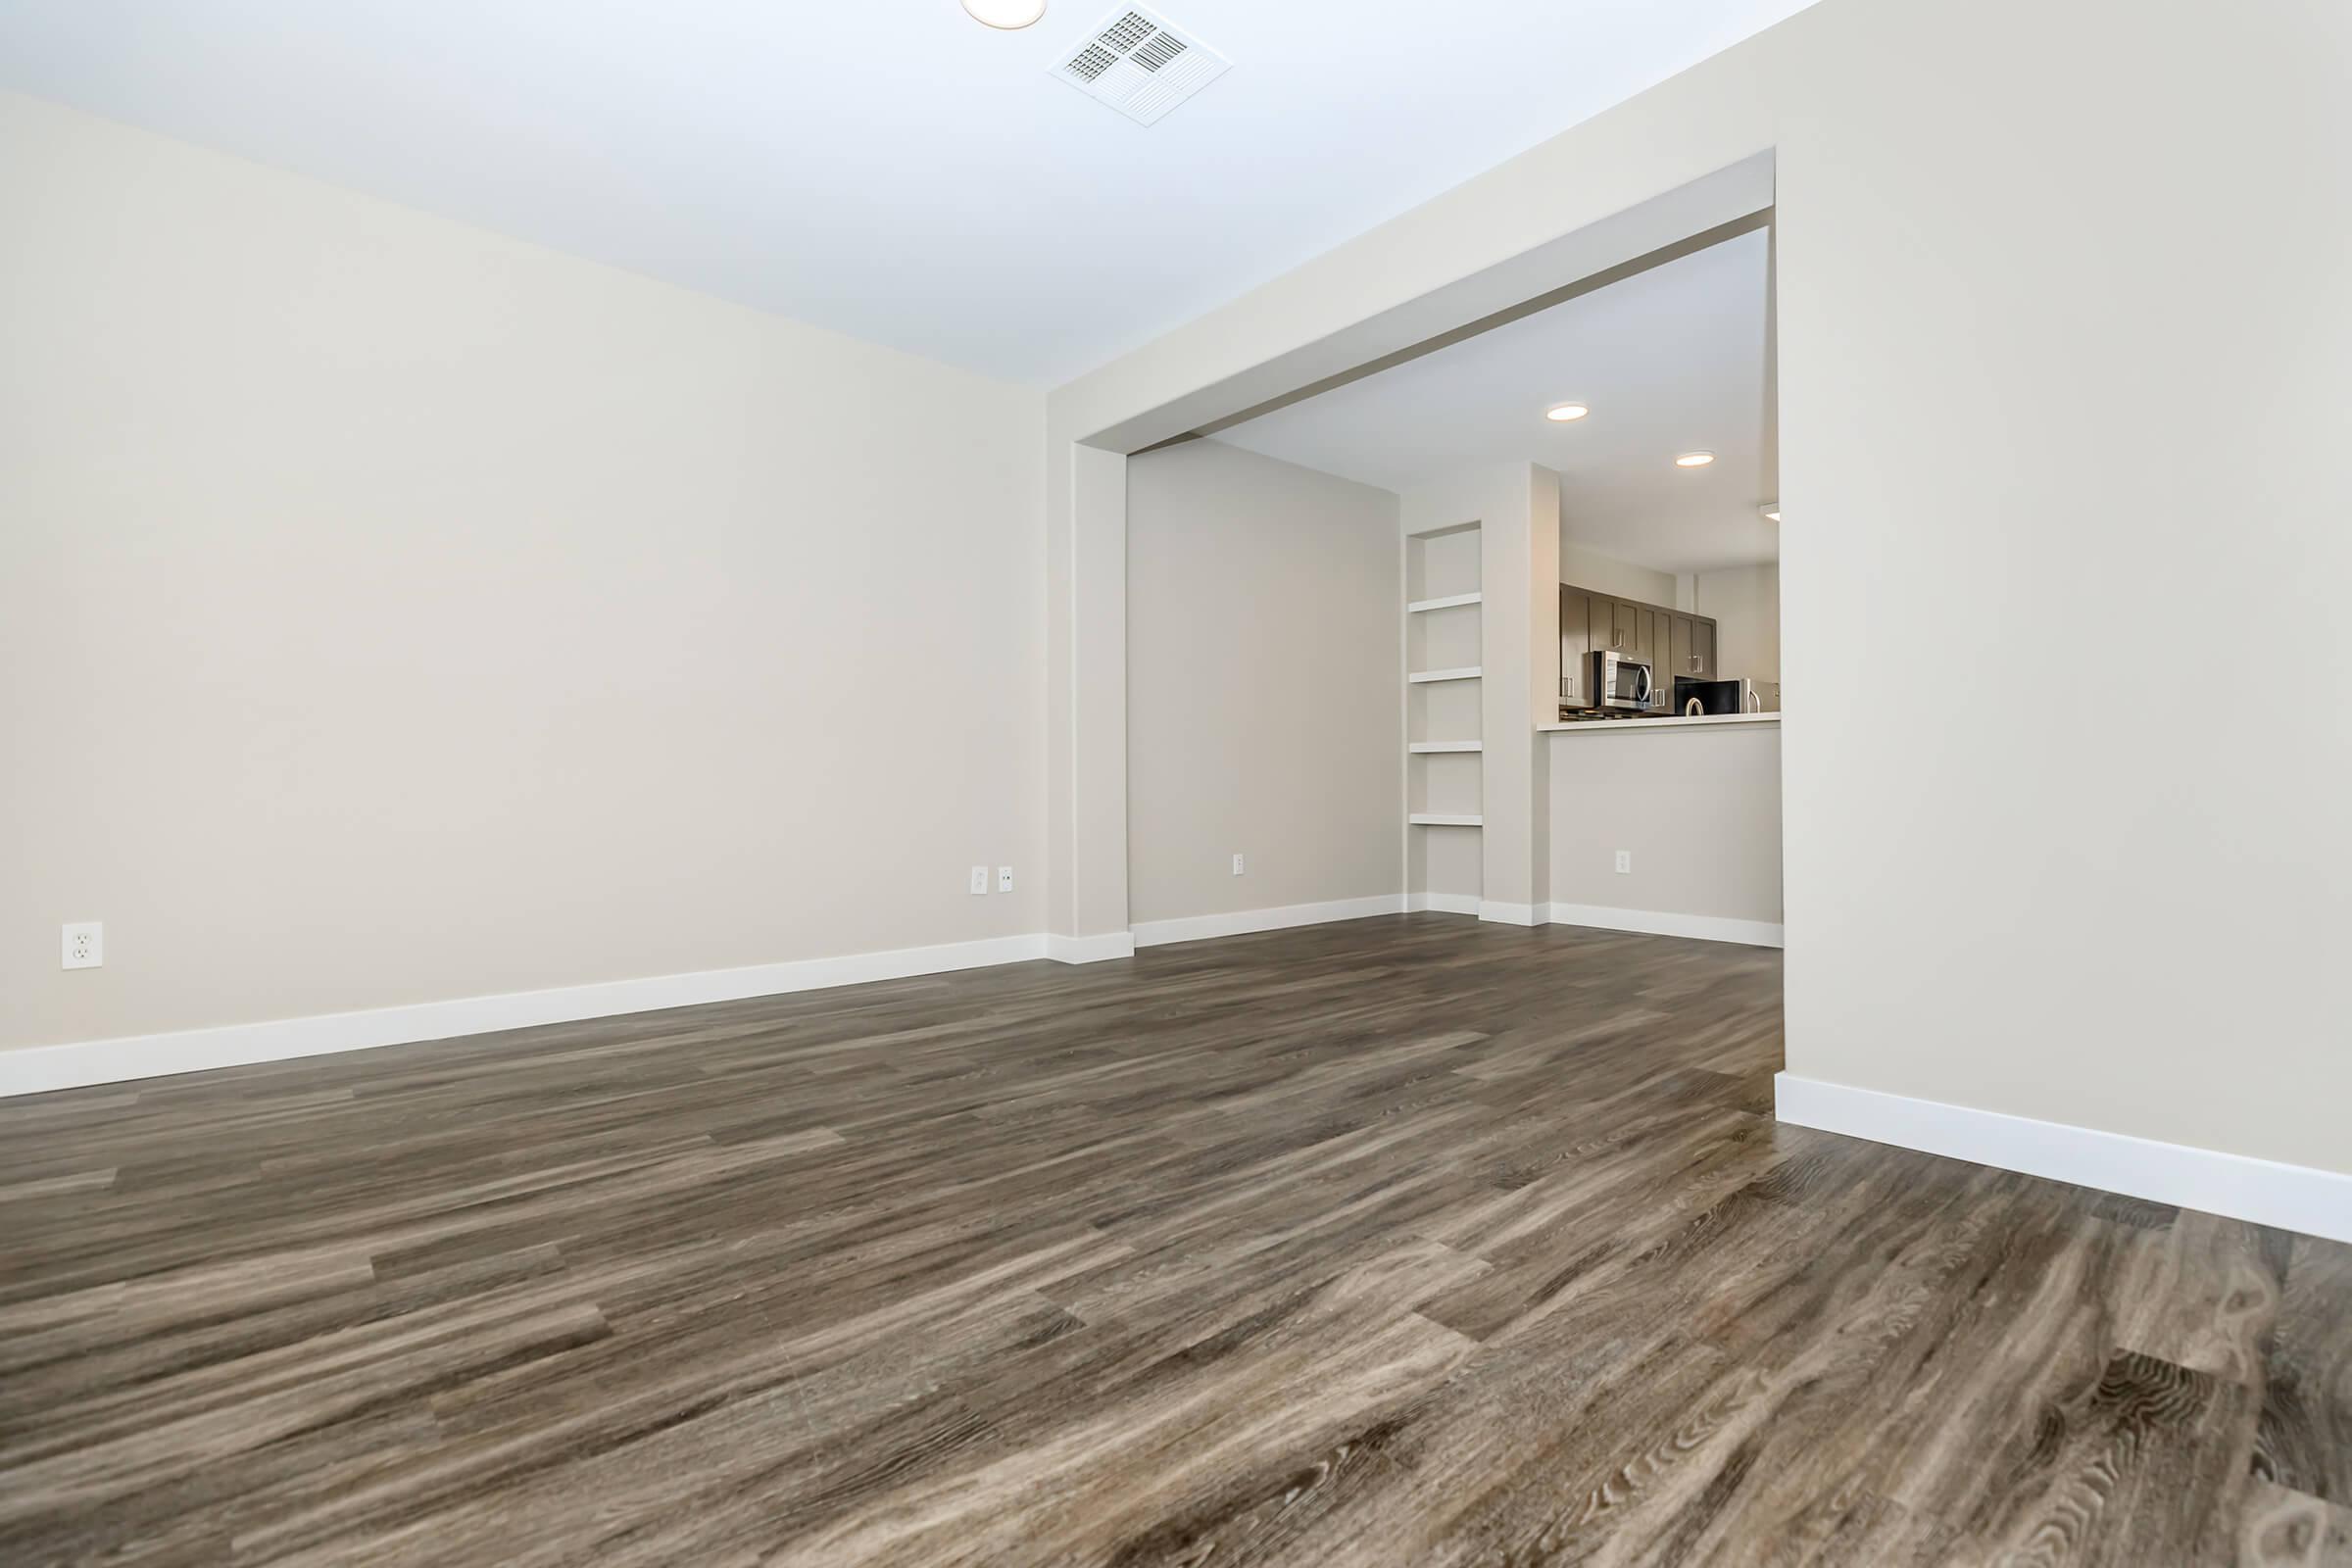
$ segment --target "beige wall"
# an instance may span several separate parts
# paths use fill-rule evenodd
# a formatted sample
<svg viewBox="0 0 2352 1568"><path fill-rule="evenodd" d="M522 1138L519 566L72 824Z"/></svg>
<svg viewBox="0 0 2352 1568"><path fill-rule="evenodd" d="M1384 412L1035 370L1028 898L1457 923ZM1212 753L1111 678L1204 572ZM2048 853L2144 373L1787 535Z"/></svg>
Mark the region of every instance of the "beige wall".
<svg viewBox="0 0 2352 1568"><path fill-rule="evenodd" d="M2332 586L2352 577L2341 456L2352 374L2352 9L2328 0L2127 6L2097 0L1827 0L1054 394L1057 433L1146 428L1162 407L1197 420L1270 395L1261 367L1324 373L1394 347L1399 321L1433 333L1540 291L1520 260L1769 148L1775 156L1785 684L1797 698L1785 745L1788 1065L1796 1074L1866 1088L2335 1170L2352 1170L2339 1107L2352 1100L2335 970L2352 938L2352 818L2337 802L2352 767L2352 722L2309 694L2350 662ZM2237 661L2185 657L2165 669L2163 711L2120 715L2099 702L2018 701L2053 668L2141 667L2153 606L2264 626L2263 667L2310 677L2244 682ZM1922 665L1968 671L1945 704L1915 703Z"/></svg>
<svg viewBox="0 0 2352 1568"><path fill-rule="evenodd" d="M1130 899L1135 923L1400 893L1403 736L1397 677L1401 629L1397 496L1212 441L1197 441L1129 460L1128 634ZM1233 854L1246 856L1245 875L1230 873Z"/></svg>
<svg viewBox="0 0 2352 1568"><path fill-rule="evenodd" d="M1694 574L1690 609L1717 621L1717 668L1723 676L1777 682L1780 678L1780 573L1777 564L1763 564Z"/></svg>
<svg viewBox="0 0 2352 1568"><path fill-rule="evenodd" d="M1573 544L1564 520L1560 530L1558 576L1563 583L1646 603L1670 607L1677 605L1677 583L1674 574L1645 567Z"/></svg>
<svg viewBox="0 0 2352 1568"><path fill-rule="evenodd" d="M1782 923L1782 812L1780 725L1745 724L1680 728L1592 728L1549 735L1550 894L1554 903L1777 924ZM1616 851L1632 851L1631 872L1614 871Z"/></svg>
<svg viewBox="0 0 2352 1568"><path fill-rule="evenodd" d="M1042 871L1044 702L1042 397L17 97L0 101L0 816L10 834L0 884L0 1045L69 1041L1033 932L1044 928L1039 877L1011 896L967 894L970 863ZM106 967L61 972L59 922L104 919Z"/></svg>
<svg viewBox="0 0 2352 1568"><path fill-rule="evenodd" d="M1800 33L1808 100L1787 113L1779 254L1785 677L1801 718L1787 755L1790 1069L1818 1079L2351 1172L2352 1058L2335 972L2352 941L2352 821L2339 803L2352 762L2352 722L2282 672L2344 671L2351 661L2331 586L2352 575L2341 456L2352 392L2352 8L2310 0L2130 8L1847 4ZM2282 676L2248 685L2219 660L2167 664L2165 721L2118 722L2099 675L2074 701L2018 702L2050 668L2095 672L2152 647L2149 607L2263 606L2263 663ZM2184 424L2177 393L2189 386L2225 389ZM1922 669L1950 679L1948 702L1916 701ZM1968 482L1939 482L1931 466L1958 455ZM1897 74L1870 69L1899 57L1933 66Z"/></svg>

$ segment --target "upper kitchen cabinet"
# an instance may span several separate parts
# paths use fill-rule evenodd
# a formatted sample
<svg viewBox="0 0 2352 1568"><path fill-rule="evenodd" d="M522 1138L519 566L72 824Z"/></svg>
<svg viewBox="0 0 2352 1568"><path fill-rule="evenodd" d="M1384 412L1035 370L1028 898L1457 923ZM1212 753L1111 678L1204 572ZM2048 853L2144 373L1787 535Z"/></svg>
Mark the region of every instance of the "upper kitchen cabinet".
<svg viewBox="0 0 2352 1568"><path fill-rule="evenodd" d="M1589 679L1587 655L1592 650L1590 595L1562 584L1559 597L1560 669L1559 699L1565 704L1576 705L1586 701L1585 687Z"/></svg>
<svg viewBox="0 0 2352 1568"><path fill-rule="evenodd" d="M1660 672L1661 679L1685 678L1717 679L1716 627L1714 620L1677 612L1672 616L1664 667Z"/></svg>
<svg viewBox="0 0 2352 1568"><path fill-rule="evenodd" d="M1648 661L1653 671L1653 708L1663 712L1671 704L1674 680L1679 677L1717 679L1716 623L1712 618L1565 584L1560 590L1560 694L1563 705L1585 708L1592 702L1589 654L1611 650Z"/></svg>
<svg viewBox="0 0 2352 1568"><path fill-rule="evenodd" d="M1644 643L1642 652L1651 660L1653 667L1653 707L1663 712L1670 707L1673 690L1671 672L1666 666L1673 615L1669 611L1654 608L1647 611Z"/></svg>
<svg viewBox="0 0 2352 1568"><path fill-rule="evenodd" d="M1644 607L1633 602L1617 601L1613 607L1614 640L1611 646L1621 651L1639 655L1645 652L1644 646L1648 637L1648 623Z"/></svg>
<svg viewBox="0 0 2352 1568"><path fill-rule="evenodd" d="M1592 644L1593 650L1623 649L1629 645L1620 641L1620 634L1617 618L1618 605L1612 596L1592 593L1588 598Z"/></svg>

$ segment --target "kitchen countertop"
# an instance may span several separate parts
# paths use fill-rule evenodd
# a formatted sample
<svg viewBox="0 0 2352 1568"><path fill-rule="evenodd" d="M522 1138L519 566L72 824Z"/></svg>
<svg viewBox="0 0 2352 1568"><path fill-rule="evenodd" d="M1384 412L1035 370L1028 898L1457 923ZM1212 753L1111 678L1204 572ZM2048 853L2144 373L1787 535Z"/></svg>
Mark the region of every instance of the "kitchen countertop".
<svg viewBox="0 0 2352 1568"><path fill-rule="evenodd" d="M1561 733L1611 732L1621 730L1648 730L1664 728L1693 728L1724 725L1778 724L1783 716L1780 711L1691 716L1667 716L1631 719L1595 719L1560 721L1536 725L1538 733Z"/></svg>

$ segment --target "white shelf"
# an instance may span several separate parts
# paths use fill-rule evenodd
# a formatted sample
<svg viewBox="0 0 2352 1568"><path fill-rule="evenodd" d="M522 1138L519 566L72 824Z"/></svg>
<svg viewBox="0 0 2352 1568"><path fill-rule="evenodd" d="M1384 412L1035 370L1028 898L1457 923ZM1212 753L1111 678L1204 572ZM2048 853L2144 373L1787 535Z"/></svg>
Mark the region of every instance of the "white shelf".
<svg viewBox="0 0 2352 1568"><path fill-rule="evenodd" d="M1482 678L1482 666L1465 666L1461 667L1413 672L1408 675L1408 682L1417 684Z"/></svg>
<svg viewBox="0 0 2352 1568"><path fill-rule="evenodd" d="M1479 531L1481 524L1475 521L1446 524L1405 534L1406 539L1427 540L1456 536Z"/></svg>
<svg viewBox="0 0 2352 1568"><path fill-rule="evenodd" d="M1479 753L1483 751L1483 741L1447 741L1436 742L1411 743L1408 747L1408 753L1420 755L1463 753Z"/></svg>
<svg viewBox="0 0 2352 1568"><path fill-rule="evenodd" d="M1409 813L1408 822L1413 825L1435 826L1483 827L1483 816L1475 814L1428 813Z"/></svg>
<svg viewBox="0 0 2352 1568"><path fill-rule="evenodd" d="M1477 606L1483 603L1483 592L1472 592L1453 596L1411 602L1406 607L1407 613L1416 613L1467 606Z"/></svg>

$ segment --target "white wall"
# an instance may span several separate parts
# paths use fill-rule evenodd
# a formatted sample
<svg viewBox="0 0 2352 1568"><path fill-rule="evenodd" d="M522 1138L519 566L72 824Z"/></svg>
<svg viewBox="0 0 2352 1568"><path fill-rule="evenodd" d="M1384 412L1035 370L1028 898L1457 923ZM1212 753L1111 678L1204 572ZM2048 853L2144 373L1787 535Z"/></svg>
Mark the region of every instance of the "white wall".
<svg viewBox="0 0 2352 1568"><path fill-rule="evenodd" d="M1572 543L1565 519L1560 530L1558 576L1563 583L1650 604L1674 607L1677 603L1677 583L1675 575L1610 557Z"/></svg>
<svg viewBox="0 0 2352 1568"><path fill-rule="evenodd" d="M1592 726L1548 735L1551 899L1558 904L1778 924L1782 923L1782 855L1781 726L1760 723L1681 728ZM1615 852L1632 851L1631 872L1615 872Z"/></svg>
<svg viewBox="0 0 2352 1568"><path fill-rule="evenodd" d="M1717 670L1726 678L1741 677L1761 681L1780 681L1780 571L1775 564L1698 572L1692 579L1691 610L1717 621Z"/></svg>
<svg viewBox="0 0 2352 1568"><path fill-rule="evenodd" d="M1128 804L1131 915L1135 923L1399 894L1404 744L1397 678L1401 622L1397 496L1209 440L1165 449L1128 461ZM1230 873L1233 854L1246 856L1245 875Z"/></svg>
<svg viewBox="0 0 2352 1568"><path fill-rule="evenodd" d="M1054 394L1050 430L1068 439L1217 416L1309 379L1539 292L1521 257L1557 255L1629 209L1771 150L1775 162L1785 681L1798 702L1785 735L1788 1066L1809 1078L2334 1170L2352 1170L2340 1109L2352 1097L2337 967L2352 939L2352 818L2338 799L2352 770L2352 718L2311 696L2352 665L2334 586L2352 577L2342 455L2352 384L2352 8L2325 0L2121 6L2098 0L1827 0ZM2018 700L2052 668L2144 668L2154 608L2263 627L2262 683L2226 657L2171 661L2155 710ZM1947 703L1915 702L1922 661L1967 670ZM1083 509L1058 517L1077 536L1105 524Z"/></svg>
<svg viewBox="0 0 2352 1568"><path fill-rule="evenodd" d="M1040 396L21 98L0 101L0 817L13 831L0 883L0 1045L68 1041L1040 931L1040 880L1009 897L967 895L968 864L1043 869L1044 563ZM106 967L60 972L59 922L104 919Z"/></svg>

